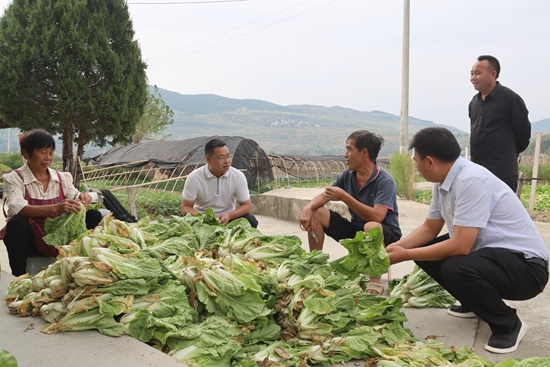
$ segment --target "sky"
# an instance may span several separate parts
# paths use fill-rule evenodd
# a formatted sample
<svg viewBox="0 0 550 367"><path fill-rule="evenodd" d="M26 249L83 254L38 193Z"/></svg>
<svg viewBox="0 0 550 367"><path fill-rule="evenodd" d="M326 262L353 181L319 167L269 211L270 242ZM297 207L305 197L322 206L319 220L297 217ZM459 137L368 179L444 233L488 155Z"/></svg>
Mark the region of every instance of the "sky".
<svg viewBox="0 0 550 367"><path fill-rule="evenodd" d="M143 59L148 64L147 73L150 84L182 94L211 94L240 99L258 99L282 105L310 104L330 107L337 106L363 111L377 110L400 115L401 105L404 0L128 0L130 14ZM532 122L550 118L550 0L411 0L410 5L410 44L409 115L469 132L468 103L476 92L469 81L470 70L479 55L489 54L498 58L501 64L500 82L517 92L525 100ZM0 0L0 10L11 1Z"/></svg>

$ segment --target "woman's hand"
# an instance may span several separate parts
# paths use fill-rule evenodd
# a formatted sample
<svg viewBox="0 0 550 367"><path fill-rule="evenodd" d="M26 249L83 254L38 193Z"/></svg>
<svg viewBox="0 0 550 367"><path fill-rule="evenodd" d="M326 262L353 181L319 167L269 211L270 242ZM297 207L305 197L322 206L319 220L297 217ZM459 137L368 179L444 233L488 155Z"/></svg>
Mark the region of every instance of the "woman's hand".
<svg viewBox="0 0 550 367"><path fill-rule="evenodd" d="M92 199L91 195L85 193L80 193L79 197L80 201L85 205L86 208L90 203L91 205Z"/></svg>
<svg viewBox="0 0 550 367"><path fill-rule="evenodd" d="M56 212L63 213L67 213L69 214L78 212L81 208L80 202L81 201L77 200L66 199L61 202L58 205L59 210Z"/></svg>

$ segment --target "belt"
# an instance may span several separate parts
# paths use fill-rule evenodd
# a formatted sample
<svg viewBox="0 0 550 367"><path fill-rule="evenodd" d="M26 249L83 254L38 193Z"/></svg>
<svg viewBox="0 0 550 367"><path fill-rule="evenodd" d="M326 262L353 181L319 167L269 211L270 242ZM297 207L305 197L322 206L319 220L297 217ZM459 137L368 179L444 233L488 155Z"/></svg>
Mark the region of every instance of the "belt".
<svg viewBox="0 0 550 367"><path fill-rule="evenodd" d="M533 264L536 264L545 268L546 269L548 269L548 261L546 261L542 259L537 257L533 257L533 258L526 259L525 261Z"/></svg>

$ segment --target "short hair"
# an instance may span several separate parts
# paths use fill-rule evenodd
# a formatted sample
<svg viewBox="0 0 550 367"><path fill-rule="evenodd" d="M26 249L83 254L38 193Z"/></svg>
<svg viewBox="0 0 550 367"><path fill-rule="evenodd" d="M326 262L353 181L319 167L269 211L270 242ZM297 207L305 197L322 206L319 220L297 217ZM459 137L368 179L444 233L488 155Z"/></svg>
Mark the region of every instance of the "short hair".
<svg viewBox="0 0 550 367"><path fill-rule="evenodd" d="M208 141L205 146L205 156L209 156L213 154L216 147L217 148L226 146L226 143L223 141L219 139L213 139L209 141Z"/></svg>
<svg viewBox="0 0 550 367"><path fill-rule="evenodd" d="M498 79L500 72L501 69L499 61L494 56L488 55L480 55L477 60L480 61L482 61L487 60L491 66L496 72L496 78L494 79Z"/></svg>
<svg viewBox="0 0 550 367"><path fill-rule="evenodd" d="M430 156L444 162L453 162L460 156L461 150L460 146L454 135L447 128L437 127L429 127L418 131L414 136L409 146L409 150L414 149L423 160L426 156Z"/></svg>
<svg viewBox="0 0 550 367"><path fill-rule="evenodd" d="M25 152L32 156L35 149L49 148L53 148L55 151L55 141L52 135L48 132L42 129L34 129L23 133L19 138L19 142L21 153Z"/></svg>
<svg viewBox="0 0 550 367"><path fill-rule="evenodd" d="M348 137L346 141L353 139L355 140L355 146L357 150L367 149L369 156L372 161L376 161L379 153L384 143L383 137L373 133L366 130L359 130L351 133Z"/></svg>

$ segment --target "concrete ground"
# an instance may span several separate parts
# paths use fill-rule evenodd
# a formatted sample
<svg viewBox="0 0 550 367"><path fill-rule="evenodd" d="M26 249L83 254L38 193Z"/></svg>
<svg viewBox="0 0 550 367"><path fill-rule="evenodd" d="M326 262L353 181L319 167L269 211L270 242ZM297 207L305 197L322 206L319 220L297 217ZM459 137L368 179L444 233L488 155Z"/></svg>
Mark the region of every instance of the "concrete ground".
<svg viewBox="0 0 550 367"><path fill-rule="evenodd" d="M40 327L46 323L40 318L20 318L7 314L6 306L0 306L0 324L2 328L0 335L0 348L8 350L15 356L21 366L55 365L62 367L72 365L77 357L79 366L115 365L126 366L182 366L179 362L129 337L115 338L106 337L96 332L63 333L54 335L46 335L39 332ZM493 362L498 362L509 358L550 357L550 322L548 318L550 291L548 287L543 293L534 299L522 302L509 302L529 328L517 351L511 354L499 355L486 352L483 347L491 334L487 324L477 319L462 319L449 316L444 309L403 309L409 320L406 324L421 341L428 336L435 337L448 346L454 345L458 347L465 345L474 349L477 354ZM307 250L307 234L298 228L298 218L302 207L308 203L310 199L323 190L290 188L274 190L262 195L253 195L253 210L259 221L259 230L265 234L298 235L303 243L303 247ZM404 236L423 223L429 206L406 200L398 200L400 224ZM12 278L5 247L0 245L0 292L4 292ZM345 255L347 250L328 237L323 248L333 260ZM409 273L414 265L411 261L391 266L392 277L397 278ZM537 223L537 227L548 246L550 242L550 223ZM345 207L331 202L333 209L345 213ZM0 214L0 226L4 226L4 218ZM359 366L358 362L350 362L347 366ZM382 281L387 284L387 277L383 275Z"/></svg>

